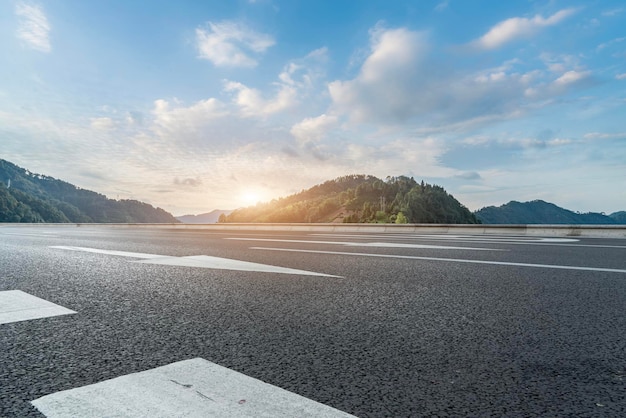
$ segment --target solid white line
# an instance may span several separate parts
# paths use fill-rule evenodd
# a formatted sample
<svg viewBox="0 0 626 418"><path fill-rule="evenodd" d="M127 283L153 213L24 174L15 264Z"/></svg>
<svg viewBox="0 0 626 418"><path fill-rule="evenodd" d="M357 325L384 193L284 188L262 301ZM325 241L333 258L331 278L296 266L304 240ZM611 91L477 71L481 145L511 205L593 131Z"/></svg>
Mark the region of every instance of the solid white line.
<svg viewBox="0 0 626 418"><path fill-rule="evenodd" d="M202 255L194 256L179 257L151 254L98 249L85 247L57 246L51 246L51 248L76 251L144 259L140 261L135 261L135 263L203 268L214 269L257 272L262 272L325 277L342 278L339 276L283 267L250 262L232 259Z"/></svg>
<svg viewBox="0 0 626 418"><path fill-rule="evenodd" d="M76 312L19 290L11 290L7 291L0 291L0 324L10 323L50 317L76 313Z"/></svg>
<svg viewBox="0 0 626 418"><path fill-rule="evenodd" d="M306 417L348 418L353 416L349 414L264 382L199 358L195 358L77 388L46 395L31 402L39 411L49 418L68 418L125 417L129 418L152 417Z"/></svg>
<svg viewBox="0 0 626 418"><path fill-rule="evenodd" d="M418 240L442 240L440 241L453 240L456 242L479 243L499 243L517 245L535 245L592 248L626 249L626 246L611 245L577 244L574 242L580 242L580 239L568 238L558 238L516 237L497 236L492 237L457 235L451 235L393 234L371 235L335 234L309 234L312 236L327 236L341 238L356 238L369 239L374 238L379 239Z"/></svg>
<svg viewBox="0 0 626 418"><path fill-rule="evenodd" d="M318 233L309 235L314 236L324 236L346 238L385 238L416 239L455 240L463 240L467 242L509 242L532 243L550 242L561 243L578 242L580 239L568 238L530 237L500 236L468 235L428 234L374 234L370 235L360 234L340 234L330 233L324 234Z"/></svg>
<svg viewBox="0 0 626 418"><path fill-rule="evenodd" d="M308 240L271 239L265 238L233 238L224 238L229 240L250 241L275 242L292 243L320 244L337 245L361 247L394 248L428 249L453 250L467 250L490 251L506 251L508 250L485 248L459 247L416 244L393 243L387 242L352 242L330 241Z"/></svg>
<svg viewBox="0 0 626 418"><path fill-rule="evenodd" d="M0 234L4 235L17 236L39 237L46 238L54 238L59 236L55 234L42 232L43 233L15 233L0 231Z"/></svg>
<svg viewBox="0 0 626 418"><path fill-rule="evenodd" d="M626 269L615 269L594 267L572 266L553 265L526 263L508 262L462 259L430 257L415 256L393 255L365 253L338 252L328 251L303 250L279 248L258 247L251 247L251 249L262 250L310 253L337 255L362 256L371 257L409 259L415 260L438 261L477 264L500 265L506 266L527 267L554 269L587 271L620 273L626 273Z"/></svg>

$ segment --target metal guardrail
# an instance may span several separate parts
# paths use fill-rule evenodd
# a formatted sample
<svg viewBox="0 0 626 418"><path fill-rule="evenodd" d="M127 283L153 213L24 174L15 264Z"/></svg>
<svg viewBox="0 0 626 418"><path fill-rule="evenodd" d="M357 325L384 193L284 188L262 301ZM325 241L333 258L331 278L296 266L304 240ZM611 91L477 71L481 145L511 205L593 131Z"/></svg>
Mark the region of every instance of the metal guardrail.
<svg viewBox="0 0 626 418"><path fill-rule="evenodd" d="M138 223L124 224L96 224L92 223L78 224L35 224L3 223L0 227L36 226L75 227L145 228L164 229L199 230L220 230L227 231L248 230L261 231L348 232L383 233L459 234L484 235L538 236L551 237L578 237L601 238L626 238L626 225L497 225L473 224L469 225L453 224L350 224L286 223L228 223L206 224L142 224Z"/></svg>

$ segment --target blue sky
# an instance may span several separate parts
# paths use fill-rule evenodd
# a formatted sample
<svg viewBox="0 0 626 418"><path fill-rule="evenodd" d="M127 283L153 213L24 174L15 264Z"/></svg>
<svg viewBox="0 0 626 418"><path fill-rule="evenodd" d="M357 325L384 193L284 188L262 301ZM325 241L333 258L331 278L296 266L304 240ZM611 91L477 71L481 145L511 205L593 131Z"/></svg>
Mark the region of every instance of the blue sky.
<svg viewBox="0 0 626 418"><path fill-rule="evenodd" d="M384 1L362 0L116 1L0 1L0 131L0 157L32 170L114 197L143 200L178 215L234 208L294 193L345 174L370 174L380 177L406 175L440 185L472 210L508 202L543 199L575 211L611 212L626 209L626 7L623 1Z"/></svg>

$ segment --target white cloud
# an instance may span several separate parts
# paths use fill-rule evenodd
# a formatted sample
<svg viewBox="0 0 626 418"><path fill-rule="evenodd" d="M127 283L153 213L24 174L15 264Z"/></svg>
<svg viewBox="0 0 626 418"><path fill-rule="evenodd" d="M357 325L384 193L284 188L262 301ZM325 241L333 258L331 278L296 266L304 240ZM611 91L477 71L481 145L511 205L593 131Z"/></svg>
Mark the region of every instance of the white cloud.
<svg viewBox="0 0 626 418"><path fill-rule="evenodd" d="M626 37L620 37L611 40L607 42L602 43L597 46L596 49L599 52L607 48L623 42L626 40Z"/></svg>
<svg viewBox="0 0 626 418"><path fill-rule="evenodd" d="M352 120L359 122L374 122L378 120L403 120L410 116L413 110L415 101L420 101L415 95L415 85L420 82L419 70L428 48L424 35L420 33L410 31L404 28L388 30L378 27L371 32L371 52L363 64L359 73L355 79L346 81L333 81L328 85L328 89L335 106L351 115Z"/></svg>
<svg viewBox="0 0 626 418"><path fill-rule="evenodd" d="M324 114L314 118L307 118L296 124L291 128L290 133L297 139L300 144L316 143L323 139L328 131L336 127L338 123L338 118L335 116L331 116Z"/></svg>
<svg viewBox="0 0 626 418"><path fill-rule="evenodd" d="M164 145L173 147L183 144L193 152L217 140L225 140L214 134L221 128L222 119L228 117L228 111L225 105L215 98L205 99L185 107L176 100L171 103L166 100L160 99L155 101L152 113L153 119L150 128L162 141Z"/></svg>
<svg viewBox="0 0 626 418"><path fill-rule="evenodd" d="M548 77L544 72L537 70L522 72L516 68L525 66L516 60L510 60L497 67L474 72L461 73L444 62L438 62L430 52L431 48L423 34L402 28L388 30L377 28L372 32L370 54L365 60L357 76L350 80L337 80L329 83L328 88L333 101L330 113L337 115L347 115L351 121L360 124L376 124L387 128L409 126L417 126L415 133L422 135L447 131L463 130L507 119L517 118L536 105L535 100L545 100L545 94L563 94L565 89L550 91L544 94L524 94L534 92L534 87L541 87Z"/></svg>
<svg viewBox="0 0 626 418"><path fill-rule="evenodd" d="M16 5L15 12L19 19L17 31L17 37L25 42L33 49L46 53L51 51L50 37L49 36L51 28L47 18L41 6L25 4L20 2Z"/></svg>
<svg viewBox="0 0 626 418"><path fill-rule="evenodd" d="M524 18L516 17L507 19L493 26L489 31L473 43L476 47L483 49L495 49L505 44L518 39L530 37L542 28L555 25L559 23L576 12L576 9L563 9L547 18L537 15L532 18Z"/></svg>
<svg viewBox="0 0 626 418"><path fill-rule="evenodd" d="M576 71L572 70L566 72L553 82L555 86L563 87L574 84L582 81L589 78L591 71Z"/></svg>
<svg viewBox="0 0 626 418"><path fill-rule="evenodd" d="M475 171L466 171L464 172L460 172L453 176L456 178L464 180L480 180L481 178L481 174ZM481 187L479 186L473 186L476 187Z"/></svg>
<svg viewBox="0 0 626 418"><path fill-rule="evenodd" d="M478 147L482 148L497 147L509 149L530 149L565 146L575 143L575 141L569 138L553 138L545 139L529 137L503 136L499 135L494 137L480 136L465 138L460 143L469 147Z"/></svg>
<svg viewBox="0 0 626 418"><path fill-rule="evenodd" d="M537 88L535 91L537 98L546 97L546 98L564 94L575 88L584 86L594 83L591 71L583 71L571 70L565 72L545 88Z"/></svg>
<svg viewBox="0 0 626 418"><path fill-rule="evenodd" d="M571 69L580 69L579 61L579 57L571 55L563 54L552 54L544 52L540 54L539 58L543 61L547 68L553 73L561 74Z"/></svg>
<svg viewBox="0 0 626 418"><path fill-rule="evenodd" d="M626 139L626 132L610 133L591 132L584 135L584 138L593 140L598 139Z"/></svg>
<svg viewBox="0 0 626 418"><path fill-rule="evenodd" d="M99 118L91 118L91 127L97 130L109 130L113 128L115 124L114 123L114 122L111 118L107 117L101 117Z"/></svg>
<svg viewBox="0 0 626 418"><path fill-rule="evenodd" d="M258 61L252 56L262 53L276 43L270 35L257 32L253 30L241 23L232 21L208 22L208 28L196 28L196 39L199 57L211 61L215 66L236 67L255 67Z"/></svg>
<svg viewBox="0 0 626 418"><path fill-rule="evenodd" d="M327 59L327 48L319 48L308 54L303 58L294 60L286 64L278 77L278 81L273 83L274 91L269 95L258 89L250 87L240 82L225 80L224 85L224 91L233 95L233 103L237 105L241 111L241 115L245 117L259 117L263 118L293 108L308 97L309 93L314 91L316 83L323 77L324 72L322 68Z"/></svg>
<svg viewBox="0 0 626 418"><path fill-rule="evenodd" d="M618 74L614 77L618 80L622 80L626 79L626 73L621 73L623 74Z"/></svg>
<svg viewBox="0 0 626 418"><path fill-rule="evenodd" d="M264 99L262 94L259 90L248 87L242 83L230 81L226 81L224 91L229 92L234 94L234 103L240 107L243 116L250 117L262 117L282 111L289 108L295 104L297 99L297 90L294 86L287 84L282 84L274 97L270 99Z"/></svg>

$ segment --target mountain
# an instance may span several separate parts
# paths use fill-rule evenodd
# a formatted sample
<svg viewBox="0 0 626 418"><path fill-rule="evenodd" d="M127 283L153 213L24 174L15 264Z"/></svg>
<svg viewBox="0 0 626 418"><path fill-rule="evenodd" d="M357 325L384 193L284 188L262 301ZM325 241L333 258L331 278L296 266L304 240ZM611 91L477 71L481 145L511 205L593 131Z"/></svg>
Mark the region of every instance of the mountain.
<svg viewBox="0 0 626 418"><path fill-rule="evenodd" d="M413 178L403 177L387 177L384 181L373 176L365 175L349 175L325 182L287 197L245 208L238 209L227 215L220 216L220 222L316 223L327 222L362 223L479 223L478 219L465 207L439 186L416 182Z"/></svg>
<svg viewBox="0 0 626 418"><path fill-rule="evenodd" d="M176 217L177 220L183 223L198 224L208 224L217 223L221 215L226 215L230 214L233 210L213 210L213 211L206 213L195 215L185 215Z"/></svg>
<svg viewBox="0 0 626 418"><path fill-rule="evenodd" d="M171 223L179 222L169 213L145 203L134 200L113 200L95 192L79 188L69 183L47 176L33 173L5 160L0 159L0 222L24 222L31 223L46 222L55 223L59 222L90 223Z"/></svg>
<svg viewBox="0 0 626 418"><path fill-rule="evenodd" d="M615 224L626 223L626 212L617 212L609 216L599 213L577 213L560 207L554 204L539 200L535 200L528 202L522 202L512 201L499 207L490 206L481 209L475 212L476 217L481 220L483 224L568 224L572 225L583 224Z"/></svg>
<svg viewBox="0 0 626 418"><path fill-rule="evenodd" d="M610 214L609 217L611 218L618 224L626 224L626 211L621 211Z"/></svg>

